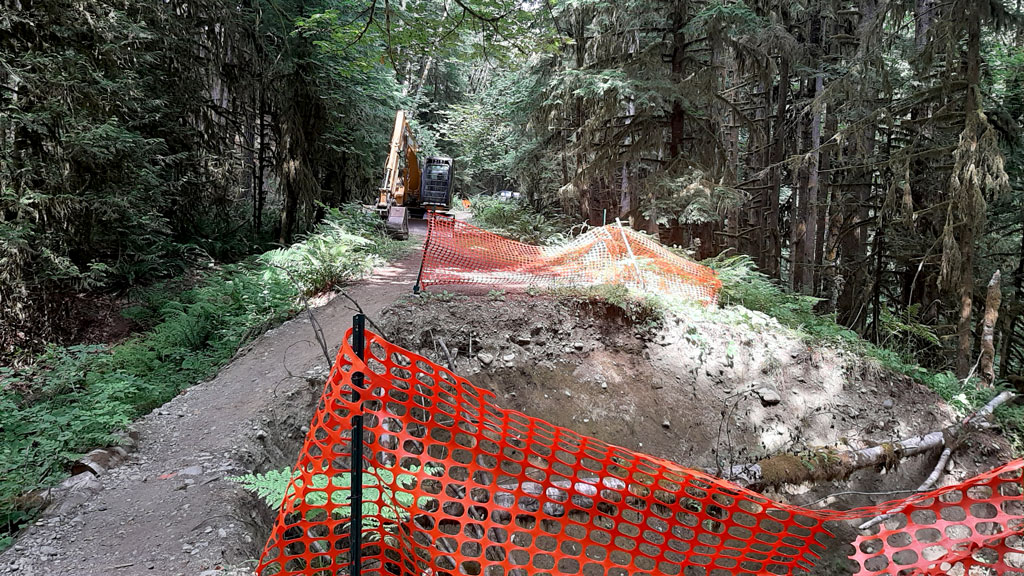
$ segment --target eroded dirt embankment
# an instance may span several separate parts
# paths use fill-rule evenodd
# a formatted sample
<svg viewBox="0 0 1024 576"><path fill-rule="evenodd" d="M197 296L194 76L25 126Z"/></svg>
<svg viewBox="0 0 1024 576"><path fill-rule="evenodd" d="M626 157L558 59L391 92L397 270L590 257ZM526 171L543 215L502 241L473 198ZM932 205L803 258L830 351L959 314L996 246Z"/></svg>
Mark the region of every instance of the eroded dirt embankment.
<svg viewBox="0 0 1024 576"><path fill-rule="evenodd" d="M805 342L767 318L736 324L716 321L712 315L671 319L662 327L634 324L618 307L600 302L508 295L503 302L482 297L448 300L408 298L385 311L383 328L391 340L444 365L448 360L439 343L443 341L454 357L456 370L476 384L496 392L503 405L624 447L637 449L693 467L723 469L781 451L798 451L815 446L861 447L941 428L954 420L954 414L937 395L907 377L887 371L854 354Z"/></svg>
<svg viewBox="0 0 1024 576"><path fill-rule="evenodd" d="M797 452L820 447L856 449L943 428L956 420L955 415L936 394L905 376L892 373L854 354L806 342L772 320L754 314L739 322L707 313L672 319L659 327L634 323L617 307L598 302L511 295L500 301L480 296L409 298L385 311L383 329L391 340L445 366L452 355L457 373L496 393L501 405L602 440L696 468L721 471L783 451ZM882 492L912 489L931 473L937 453L905 460L889 471L867 470L856 472L846 481L807 486L784 486L767 493L775 499L809 506L836 492ZM1005 441L995 435L978 435L954 459L944 480L953 483L998 465L1011 457ZM855 530L845 525L832 527L837 535L814 574L837 576L850 573L845 559ZM844 508L876 504L896 497L891 493L879 496L849 495L828 502L829 507Z"/></svg>

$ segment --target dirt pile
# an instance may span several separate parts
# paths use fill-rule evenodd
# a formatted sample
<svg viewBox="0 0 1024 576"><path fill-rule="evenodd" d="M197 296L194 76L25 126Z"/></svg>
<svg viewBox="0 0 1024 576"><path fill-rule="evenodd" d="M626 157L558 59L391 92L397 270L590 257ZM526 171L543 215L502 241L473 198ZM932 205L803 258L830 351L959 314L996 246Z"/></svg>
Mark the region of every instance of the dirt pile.
<svg viewBox="0 0 1024 576"><path fill-rule="evenodd" d="M706 318L672 318L661 327L634 323L619 307L601 302L509 295L504 300L476 297L406 299L384 312L382 329L390 340L443 364L448 363L445 347L453 358L455 370L477 385L491 389L510 407L625 447L641 450L695 467L723 469L781 451L799 452L813 446L862 447L941 428L956 419L954 414L936 394L904 376L883 370L875 363L845 351L808 344L766 319L744 324L720 322Z"/></svg>
<svg viewBox="0 0 1024 576"><path fill-rule="evenodd" d="M385 311L381 328L388 339L442 364L448 364L475 384L494 391L502 405L614 444L714 472L784 451L798 453L824 446L853 450L943 428L957 417L937 395L907 377L882 370L877 364L849 352L807 343L768 318L749 315L737 322L734 315L696 314L689 318L673 318L660 325L633 322L619 307L600 302L511 295L500 297L434 296L407 299ZM853 494L818 502L837 492L882 492L913 489L930 473L936 454L905 460L889 471L867 470L854 473L847 481L778 488L773 497L798 504L846 508L883 502L897 496ZM959 481L1010 459L1007 443L995 435L979 435L953 459L945 481ZM845 574L846 546L854 534L850 526L836 526L839 538L819 566L818 574Z"/></svg>

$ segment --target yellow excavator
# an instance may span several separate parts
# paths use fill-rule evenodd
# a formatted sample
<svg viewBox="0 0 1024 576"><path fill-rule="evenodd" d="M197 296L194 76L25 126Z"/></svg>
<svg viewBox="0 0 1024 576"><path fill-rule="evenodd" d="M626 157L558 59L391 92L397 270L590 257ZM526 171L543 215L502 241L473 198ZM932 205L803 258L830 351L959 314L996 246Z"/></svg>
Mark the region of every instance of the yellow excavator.
<svg viewBox="0 0 1024 576"><path fill-rule="evenodd" d="M390 149L380 187L377 208L386 219L386 228L390 234L400 239L408 238L408 221L410 216L420 218L429 210L446 210L450 208L454 176L454 161L448 157L427 157L421 169L417 155L418 149L404 111L400 110L396 114L395 124L390 144Z"/></svg>

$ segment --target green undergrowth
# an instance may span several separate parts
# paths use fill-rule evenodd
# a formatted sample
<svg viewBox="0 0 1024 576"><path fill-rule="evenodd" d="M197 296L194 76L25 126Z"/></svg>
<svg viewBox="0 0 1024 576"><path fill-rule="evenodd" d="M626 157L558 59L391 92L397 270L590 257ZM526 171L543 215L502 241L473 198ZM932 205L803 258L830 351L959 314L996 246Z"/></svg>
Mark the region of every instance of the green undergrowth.
<svg viewBox="0 0 1024 576"><path fill-rule="evenodd" d="M322 292L365 275L375 265L398 254L404 244L388 239L377 216L363 213L358 206L332 210L312 234L290 247L273 250L245 261L206 272L192 287L178 293L158 287L139 292L138 303L125 312L151 329L114 346L50 347L25 368L0 368L0 547L45 501L33 495L60 482L66 476L69 464L87 450L114 442L114 433L127 427L133 419L170 400L184 388L213 376L244 344L302 309L303 297Z"/></svg>
<svg viewBox="0 0 1024 576"><path fill-rule="evenodd" d="M632 291L622 285L605 284L585 287L563 287L534 291L531 295L546 295L559 300L579 304L583 303L592 304L599 303L618 309L624 317L628 319L636 330L654 332L661 328L666 317L671 311L663 299L653 295Z"/></svg>
<svg viewBox="0 0 1024 576"><path fill-rule="evenodd" d="M473 198L470 207L474 224L518 241L533 244L551 245L567 241L567 234L573 223L565 216L543 214L536 211L523 199L503 200L496 196L478 195Z"/></svg>
<svg viewBox="0 0 1024 576"><path fill-rule="evenodd" d="M416 497L413 493L417 484L418 466L412 465L401 468L396 479L394 472L383 468L370 468L362 473L363 497L364 501L361 507L364 530L378 527L378 518L389 520L408 520L407 514L401 511L413 508L414 500L423 509L427 509L431 498L427 496ZM288 490L294 474L288 467L261 473L254 473L226 479L237 483L255 495L272 510L279 510L288 492L291 498L295 493ZM314 474L304 496L306 505L324 507L329 504L326 489L329 485L345 494L344 502L348 501L347 494L351 486L351 477L347 474L332 476L325 474ZM350 510L335 496L330 504L339 505L331 510L332 520L342 520L350 516ZM432 476L444 476L444 466L439 463L427 462L425 471Z"/></svg>

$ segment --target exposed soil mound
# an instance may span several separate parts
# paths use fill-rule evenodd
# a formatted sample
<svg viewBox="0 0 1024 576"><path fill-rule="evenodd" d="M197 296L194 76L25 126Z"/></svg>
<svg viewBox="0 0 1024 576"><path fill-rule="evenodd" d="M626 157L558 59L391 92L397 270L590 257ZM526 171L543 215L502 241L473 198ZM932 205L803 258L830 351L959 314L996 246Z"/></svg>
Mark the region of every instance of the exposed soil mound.
<svg viewBox="0 0 1024 576"><path fill-rule="evenodd" d="M599 301L509 295L502 298L434 296L407 299L384 311L382 329L389 340L456 370L475 384L493 390L505 406L600 439L700 469L722 470L784 451L798 453L815 447L860 448L942 428L957 420L952 410L934 393L909 378L881 369L876 363L845 351L809 344L771 320L751 314L744 322L721 321L712 314L696 314L691 318L672 318L660 325L650 322L636 323L619 307ZM931 472L937 454L896 462L891 470L861 470L843 482L828 482L813 486L782 486L771 497L807 506L838 492L884 492L913 489ZM980 435L954 458L945 481L959 481L1010 458L1005 440ZM836 526L839 539L819 565L818 574L848 574L844 560L853 532L849 526ZM892 492L882 495L848 494L821 504L836 508L862 506L896 498Z"/></svg>

